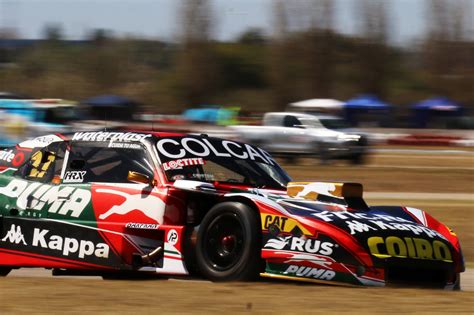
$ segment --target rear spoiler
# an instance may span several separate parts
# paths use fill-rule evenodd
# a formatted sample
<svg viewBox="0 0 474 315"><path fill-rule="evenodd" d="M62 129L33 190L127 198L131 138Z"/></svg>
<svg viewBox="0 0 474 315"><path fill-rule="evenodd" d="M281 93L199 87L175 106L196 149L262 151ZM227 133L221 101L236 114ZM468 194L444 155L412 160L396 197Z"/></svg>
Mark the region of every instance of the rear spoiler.
<svg viewBox="0 0 474 315"><path fill-rule="evenodd" d="M359 183L339 183L317 182L290 182L287 186L287 195L293 198L298 198L323 202L328 203L334 203L343 205L353 209L364 210L368 210L369 208L363 199L363 186Z"/></svg>

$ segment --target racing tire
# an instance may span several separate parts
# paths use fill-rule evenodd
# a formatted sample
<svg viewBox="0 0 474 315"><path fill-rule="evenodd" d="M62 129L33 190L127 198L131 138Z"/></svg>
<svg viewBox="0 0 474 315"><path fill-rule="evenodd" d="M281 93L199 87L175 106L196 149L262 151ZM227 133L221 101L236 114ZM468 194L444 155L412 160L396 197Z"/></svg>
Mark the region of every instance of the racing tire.
<svg viewBox="0 0 474 315"><path fill-rule="evenodd" d="M1 266L0 269L0 277L4 277L8 275L11 272L12 268Z"/></svg>
<svg viewBox="0 0 474 315"><path fill-rule="evenodd" d="M258 276L261 264L261 251L260 247L261 243L260 220L258 213L246 205L238 202L223 202L214 206L204 217L198 229L196 247L196 262L201 275L210 280L215 281L248 281L255 280Z"/></svg>
<svg viewBox="0 0 474 315"><path fill-rule="evenodd" d="M313 144L314 152L316 156L319 160L319 164L321 165L325 165L329 164L330 160L329 152L327 146L322 142L317 143Z"/></svg>
<svg viewBox="0 0 474 315"><path fill-rule="evenodd" d="M453 291L460 291L461 289L461 278L460 273L457 273L456 275L456 279L453 287Z"/></svg>
<svg viewBox="0 0 474 315"><path fill-rule="evenodd" d="M356 154L352 156L351 156L349 160L351 164L356 165L363 165L365 162L365 158L364 154Z"/></svg>

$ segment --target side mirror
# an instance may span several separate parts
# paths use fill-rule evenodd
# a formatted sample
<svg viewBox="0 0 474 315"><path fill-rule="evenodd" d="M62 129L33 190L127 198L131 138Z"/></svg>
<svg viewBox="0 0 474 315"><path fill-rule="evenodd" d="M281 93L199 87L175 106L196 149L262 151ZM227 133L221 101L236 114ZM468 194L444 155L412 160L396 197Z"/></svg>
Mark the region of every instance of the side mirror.
<svg viewBox="0 0 474 315"><path fill-rule="evenodd" d="M132 182L137 183L146 184L150 186L154 186L155 183L154 180L147 175L138 172L130 171L128 173L127 179Z"/></svg>

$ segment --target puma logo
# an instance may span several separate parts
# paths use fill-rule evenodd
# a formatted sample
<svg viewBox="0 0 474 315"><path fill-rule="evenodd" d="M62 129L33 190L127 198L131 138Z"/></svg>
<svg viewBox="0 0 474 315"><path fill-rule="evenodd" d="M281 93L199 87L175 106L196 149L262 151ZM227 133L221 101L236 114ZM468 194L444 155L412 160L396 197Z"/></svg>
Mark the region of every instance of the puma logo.
<svg viewBox="0 0 474 315"><path fill-rule="evenodd" d="M119 191L108 189L97 189L97 192L102 193L106 193L118 195L123 197L127 199L123 203L119 205L115 205L107 211L98 217L103 220L113 214L122 215L128 214L130 212L136 210L142 212L146 216L160 224L163 222L164 213L166 204L158 197L152 195L148 195L144 197L140 194L130 194Z"/></svg>
<svg viewBox="0 0 474 315"><path fill-rule="evenodd" d="M297 193L296 198L315 199L316 199L318 194L320 194L328 196L333 196L334 191L336 190L336 186L332 183L322 183L316 182L314 183L310 183L303 186L294 186L297 187L301 188L300 187L304 188L301 191Z"/></svg>
<svg viewBox="0 0 474 315"><path fill-rule="evenodd" d="M313 264L318 267L322 267L324 268L331 269L330 267L332 263L331 261L327 260L327 258L319 257L313 255L303 254L293 254L293 256L288 260L284 262L290 264L299 263L303 261Z"/></svg>

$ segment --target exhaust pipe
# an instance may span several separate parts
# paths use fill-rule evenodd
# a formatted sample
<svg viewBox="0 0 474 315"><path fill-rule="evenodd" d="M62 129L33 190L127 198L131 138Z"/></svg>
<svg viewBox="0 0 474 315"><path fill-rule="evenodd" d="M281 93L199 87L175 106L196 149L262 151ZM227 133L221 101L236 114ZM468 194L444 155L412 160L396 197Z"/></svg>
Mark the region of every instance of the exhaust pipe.
<svg viewBox="0 0 474 315"><path fill-rule="evenodd" d="M155 265L156 262L161 258L163 251L163 247L159 246L161 247L158 247L154 250L147 254L140 256L142 265Z"/></svg>

